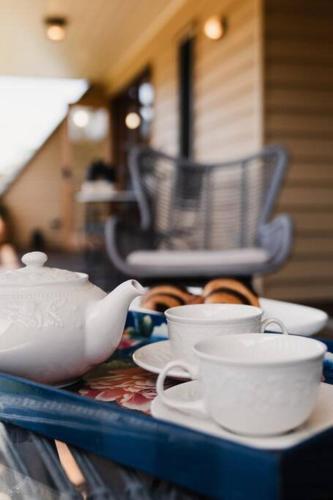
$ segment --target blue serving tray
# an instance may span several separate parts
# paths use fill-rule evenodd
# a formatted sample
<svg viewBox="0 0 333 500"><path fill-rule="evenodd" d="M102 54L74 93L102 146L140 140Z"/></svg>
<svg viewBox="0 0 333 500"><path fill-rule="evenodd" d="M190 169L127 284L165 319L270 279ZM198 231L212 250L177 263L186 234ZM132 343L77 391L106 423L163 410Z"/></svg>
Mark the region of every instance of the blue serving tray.
<svg viewBox="0 0 333 500"><path fill-rule="evenodd" d="M333 498L333 428L287 450L271 451L256 449L214 437L179 426L161 421L137 412L83 397L66 391L5 374L0 374L0 419L57 440L63 441L123 464L186 487L198 493L225 500L273 500L288 499L313 500ZM326 382L333 383L333 371L329 362L325 367ZM325 341L329 350L333 352L333 342Z"/></svg>

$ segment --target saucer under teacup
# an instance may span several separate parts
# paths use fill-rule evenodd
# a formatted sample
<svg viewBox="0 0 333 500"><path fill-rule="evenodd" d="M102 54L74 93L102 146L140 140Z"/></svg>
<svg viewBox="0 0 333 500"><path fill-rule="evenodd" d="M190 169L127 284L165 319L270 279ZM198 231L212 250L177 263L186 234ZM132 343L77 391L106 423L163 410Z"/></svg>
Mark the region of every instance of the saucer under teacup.
<svg viewBox="0 0 333 500"><path fill-rule="evenodd" d="M172 353L169 340L165 340L146 345L136 350L132 357L136 365L152 373L159 374L168 363L175 360L175 359ZM189 379L189 375L184 370L175 368L168 373L168 377L179 379Z"/></svg>
<svg viewBox="0 0 333 500"><path fill-rule="evenodd" d="M151 403L151 413L153 417L198 431L209 435L256 448L265 449L286 449L301 443L328 429L333 427L333 385L321 383L320 386L318 399L314 409L309 419L302 425L296 429L287 433L276 436L262 437L253 437L240 435L229 431L215 423L212 419L180 411L166 406L158 395ZM195 401L202 397L202 389L200 381L189 381L177 385L166 390L165 393L173 399L181 401Z"/></svg>
<svg viewBox="0 0 333 500"><path fill-rule="evenodd" d="M170 343L167 339L149 344L139 348L133 353L132 358L136 365L150 372L159 375L168 362L175 361L170 347ZM182 368L174 368L168 373L168 377L178 379L189 380L189 375ZM326 369L331 373L331 378L333 381L333 354L329 352L325 354Z"/></svg>

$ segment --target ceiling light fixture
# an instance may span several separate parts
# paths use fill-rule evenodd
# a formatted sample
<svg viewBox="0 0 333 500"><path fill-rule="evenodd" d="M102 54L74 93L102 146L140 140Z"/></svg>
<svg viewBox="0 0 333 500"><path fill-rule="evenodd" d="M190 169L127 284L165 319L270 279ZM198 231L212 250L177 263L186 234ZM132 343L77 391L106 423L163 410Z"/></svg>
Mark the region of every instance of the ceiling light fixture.
<svg viewBox="0 0 333 500"><path fill-rule="evenodd" d="M212 16L206 20L203 27L203 31L206 37L212 40L219 40L224 37L226 30L227 25L225 16L223 17L215 15L216 16Z"/></svg>
<svg viewBox="0 0 333 500"><path fill-rule="evenodd" d="M46 31L47 38L52 41L58 42L64 40L66 35L67 20L63 17L49 17L45 19Z"/></svg>

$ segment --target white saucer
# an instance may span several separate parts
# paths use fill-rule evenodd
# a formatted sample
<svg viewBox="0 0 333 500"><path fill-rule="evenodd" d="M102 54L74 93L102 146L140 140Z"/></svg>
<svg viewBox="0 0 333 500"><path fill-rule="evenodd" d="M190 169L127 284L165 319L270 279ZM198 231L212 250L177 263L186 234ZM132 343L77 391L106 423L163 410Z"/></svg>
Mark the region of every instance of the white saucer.
<svg viewBox="0 0 333 500"><path fill-rule="evenodd" d="M133 355L133 360L138 366L147 370L153 373L159 374L167 363L174 360L170 347L170 341L166 340L167 341L159 341L142 347L136 350ZM189 377L187 373L181 369L172 369L168 374L169 377L181 379L188 379Z"/></svg>
<svg viewBox="0 0 333 500"><path fill-rule="evenodd" d="M333 386L328 384L322 383L320 387L320 391L318 401L315 409L309 420L299 428L293 431L283 435L270 437L252 437L237 435L226 430L216 424L208 418L199 417L166 407L158 396L151 402L151 412L153 417L157 418L190 428L194 430L256 448L267 449L285 449L296 445L316 435L329 428L333 427ZM201 386L199 381L190 381L178 385L168 389L166 391L173 399L186 400L193 400L201 398Z"/></svg>

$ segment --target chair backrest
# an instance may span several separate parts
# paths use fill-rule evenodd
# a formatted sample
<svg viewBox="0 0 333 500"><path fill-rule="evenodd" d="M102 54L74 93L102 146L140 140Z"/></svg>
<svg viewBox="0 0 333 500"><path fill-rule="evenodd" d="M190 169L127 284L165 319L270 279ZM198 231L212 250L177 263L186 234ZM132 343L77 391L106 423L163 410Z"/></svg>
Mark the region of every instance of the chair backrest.
<svg viewBox="0 0 333 500"><path fill-rule="evenodd" d="M229 249L255 245L259 228L270 218L284 175L288 159L286 151L280 146L269 146L258 153L248 157L219 164L206 165L179 158L175 158L149 148L135 147L130 154L130 169L133 186L140 208L143 227L165 236L164 245L180 248L205 249Z"/></svg>

